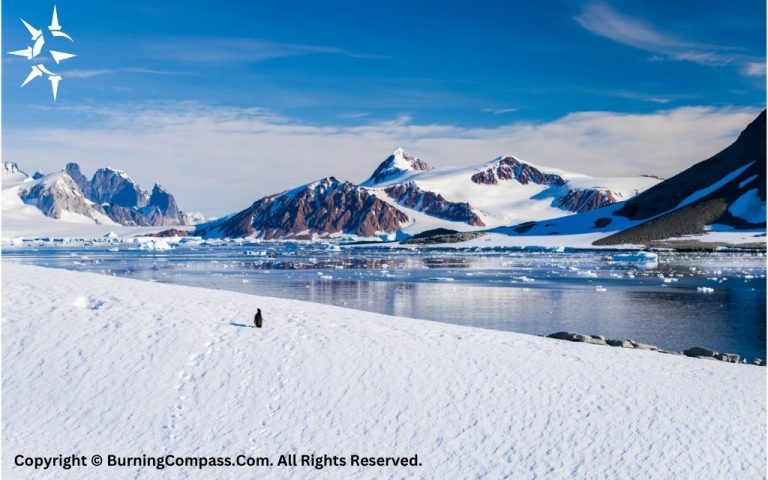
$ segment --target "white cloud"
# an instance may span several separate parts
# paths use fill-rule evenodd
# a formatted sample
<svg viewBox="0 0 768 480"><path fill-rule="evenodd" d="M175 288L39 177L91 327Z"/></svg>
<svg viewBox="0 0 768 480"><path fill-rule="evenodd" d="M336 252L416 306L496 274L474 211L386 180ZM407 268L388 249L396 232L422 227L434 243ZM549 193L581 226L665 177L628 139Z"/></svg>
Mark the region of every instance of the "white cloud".
<svg viewBox="0 0 768 480"><path fill-rule="evenodd" d="M751 62L746 64L743 68L742 73L748 76L766 76L766 66L765 62Z"/></svg>
<svg viewBox="0 0 768 480"><path fill-rule="evenodd" d="M653 59L666 58L674 60L692 62L704 65L719 66L734 64L742 66L741 72L750 76L750 65L760 63L764 64L764 59L759 60L737 53L735 48L718 45L712 45L678 38L658 30L644 21L621 14L608 5L600 3L592 3L586 5L582 11L575 19L581 26L592 33L638 49L657 54Z"/></svg>
<svg viewBox="0 0 768 480"><path fill-rule="evenodd" d="M533 163L600 176L651 174L670 176L698 161L704 160L732 142L759 111L755 108L684 107L645 114L627 114L608 112L576 112L550 122L517 122L493 128L469 128L437 124L415 124L409 117L355 126L322 126L300 123L262 109L217 107L196 103L159 103L108 108L79 107L77 113L100 119L98 124L89 127L31 128L6 128L3 158L19 162L23 169L55 171L71 160L79 163L88 176L97 168L108 165L125 170L146 187L158 180L175 194L182 208L218 215L243 209L259 197L330 175L357 182L364 180L389 153L400 145L438 167L481 164L503 154L514 154Z"/></svg>

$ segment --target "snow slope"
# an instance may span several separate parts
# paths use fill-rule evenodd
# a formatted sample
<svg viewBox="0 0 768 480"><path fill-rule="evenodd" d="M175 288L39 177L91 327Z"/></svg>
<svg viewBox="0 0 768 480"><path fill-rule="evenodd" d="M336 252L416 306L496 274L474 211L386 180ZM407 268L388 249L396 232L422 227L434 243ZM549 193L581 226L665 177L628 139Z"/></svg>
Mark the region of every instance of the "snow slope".
<svg viewBox="0 0 768 480"><path fill-rule="evenodd" d="M142 455L268 455L274 462L281 453L344 455L419 455L422 467L354 467L245 469L165 470L159 475L174 478L559 478L764 478L766 371L759 367L706 361L655 353L578 344L519 334L406 319L301 302L3 263L2 402L3 413L2 478L160 478L153 468L88 468L32 472L13 466L13 457L20 452L32 455L64 453ZM265 329L246 327L258 306L264 311Z"/></svg>

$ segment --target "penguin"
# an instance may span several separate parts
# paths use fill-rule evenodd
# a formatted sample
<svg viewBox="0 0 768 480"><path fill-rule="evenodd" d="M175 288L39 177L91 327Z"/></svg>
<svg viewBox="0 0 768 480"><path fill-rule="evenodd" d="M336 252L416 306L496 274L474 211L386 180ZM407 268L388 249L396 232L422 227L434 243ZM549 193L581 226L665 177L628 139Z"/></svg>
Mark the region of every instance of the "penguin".
<svg viewBox="0 0 768 480"><path fill-rule="evenodd" d="M262 315L261 310L262 309L258 308L254 320L254 324L256 328L262 328L263 323L263 319Z"/></svg>

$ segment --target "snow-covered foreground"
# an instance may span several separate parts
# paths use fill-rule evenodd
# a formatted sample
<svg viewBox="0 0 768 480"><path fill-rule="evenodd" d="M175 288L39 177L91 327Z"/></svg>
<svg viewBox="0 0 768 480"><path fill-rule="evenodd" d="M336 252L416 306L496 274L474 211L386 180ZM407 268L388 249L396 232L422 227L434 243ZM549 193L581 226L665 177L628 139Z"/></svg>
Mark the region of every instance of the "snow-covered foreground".
<svg viewBox="0 0 768 480"><path fill-rule="evenodd" d="M3 478L424 478L765 478L766 376L763 368L630 350L563 342L539 337L386 316L309 303L4 263L2 267ZM37 471L14 466L15 455L54 455L62 454L216 456L267 456L275 463L281 454L417 456L422 465L415 467L287 467L183 469L91 467ZM258 306L264 310L265 327L260 330L248 327Z"/></svg>

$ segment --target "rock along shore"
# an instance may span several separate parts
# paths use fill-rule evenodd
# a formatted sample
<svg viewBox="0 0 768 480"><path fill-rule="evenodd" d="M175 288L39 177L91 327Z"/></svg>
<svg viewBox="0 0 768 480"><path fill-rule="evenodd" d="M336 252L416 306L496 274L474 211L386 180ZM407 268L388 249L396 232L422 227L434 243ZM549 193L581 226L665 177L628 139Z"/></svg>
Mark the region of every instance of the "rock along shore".
<svg viewBox="0 0 768 480"><path fill-rule="evenodd" d="M759 358L755 358L750 362L734 353L722 353L702 347L694 347L681 351L667 351L653 345L642 343L629 339L617 340L619 339L609 339L603 336L597 335L588 335L572 332L561 331L547 335L548 338L598 345L605 345L609 346L651 351L668 354L683 355L694 358L722 361L732 363L750 364L760 366L766 366L765 360Z"/></svg>

